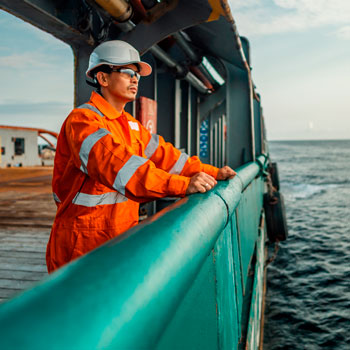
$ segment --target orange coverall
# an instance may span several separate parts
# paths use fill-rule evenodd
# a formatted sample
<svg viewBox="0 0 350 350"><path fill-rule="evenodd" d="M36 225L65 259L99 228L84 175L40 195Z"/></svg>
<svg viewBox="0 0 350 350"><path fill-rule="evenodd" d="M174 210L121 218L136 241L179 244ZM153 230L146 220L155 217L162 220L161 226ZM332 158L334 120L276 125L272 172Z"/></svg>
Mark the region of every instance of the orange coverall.
<svg viewBox="0 0 350 350"><path fill-rule="evenodd" d="M53 177L53 195L58 208L47 247L46 260L49 273L50 272L97 247L106 241L122 233L138 223L139 202L144 202L168 196L184 196L191 177L202 170L216 178L219 168L201 163L197 156L191 157L175 148L160 136L152 134L130 115L124 111L120 114L98 93L93 92L89 102L74 109L65 121L58 138Z"/></svg>

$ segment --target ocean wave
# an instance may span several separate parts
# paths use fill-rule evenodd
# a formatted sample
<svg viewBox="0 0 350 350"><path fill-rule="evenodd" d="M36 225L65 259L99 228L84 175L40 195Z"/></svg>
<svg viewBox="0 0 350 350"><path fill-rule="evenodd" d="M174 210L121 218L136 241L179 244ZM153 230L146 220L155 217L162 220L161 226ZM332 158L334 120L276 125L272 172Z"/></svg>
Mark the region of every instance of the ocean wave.
<svg viewBox="0 0 350 350"><path fill-rule="evenodd" d="M291 184L281 183L282 192L287 200L291 200L306 199L325 192L330 189L334 188L338 186L337 184L321 184L323 185L315 184L308 184L304 183L296 184Z"/></svg>
<svg viewBox="0 0 350 350"><path fill-rule="evenodd" d="M350 228L349 224L350 192L350 141L344 142L281 142L275 145L273 155L278 164L280 177L281 191L284 195L289 235L288 240L280 244L281 248L274 262L268 266L265 323L264 349L275 350L297 350L301 349L314 350L322 349L343 350L350 350L350 291L349 287L350 275Z"/></svg>
<svg viewBox="0 0 350 350"><path fill-rule="evenodd" d="M320 176L319 175L307 174L300 177L304 179L304 181L311 182L315 185L329 185L333 186L346 185L350 184L350 178L345 178L342 176L337 175L340 178L336 178L330 174L329 174L328 178L320 178Z"/></svg>

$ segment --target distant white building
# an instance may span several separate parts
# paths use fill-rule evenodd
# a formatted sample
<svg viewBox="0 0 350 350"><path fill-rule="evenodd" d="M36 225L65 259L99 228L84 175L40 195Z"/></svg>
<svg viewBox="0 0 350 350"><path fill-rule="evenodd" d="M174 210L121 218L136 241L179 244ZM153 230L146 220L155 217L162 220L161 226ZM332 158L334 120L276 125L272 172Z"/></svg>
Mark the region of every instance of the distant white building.
<svg viewBox="0 0 350 350"><path fill-rule="evenodd" d="M31 128L3 126L0 126L0 167L25 166L38 166L46 163L39 154L38 143L38 135L42 132L47 132L43 130ZM50 134L54 133L49 132Z"/></svg>

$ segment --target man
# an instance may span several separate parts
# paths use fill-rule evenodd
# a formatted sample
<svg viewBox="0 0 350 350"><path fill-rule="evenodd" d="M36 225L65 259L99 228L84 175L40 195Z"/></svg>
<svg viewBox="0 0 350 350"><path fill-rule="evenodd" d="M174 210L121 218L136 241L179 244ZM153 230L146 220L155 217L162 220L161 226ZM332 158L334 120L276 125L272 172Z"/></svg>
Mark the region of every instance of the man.
<svg viewBox="0 0 350 350"><path fill-rule="evenodd" d="M124 110L126 103L134 100L138 90L139 77L151 74L151 67L145 62L140 61L139 53L126 42L115 40L101 44L92 52L87 73L87 80L97 88L97 92L92 93L90 101L74 109L64 122L58 138L53 177L53 193L57 206L57 211L47 248L46 259L49 272L88 252L110 239L122 233L138 223L139 203L169 196L183 197L187 194L208 191L216 185L216 180L224 180L234 176L235 172L227 166L220 169L201 163L198 157L189 157L175 148L160 136L151 134L136 120Z"/></svg>

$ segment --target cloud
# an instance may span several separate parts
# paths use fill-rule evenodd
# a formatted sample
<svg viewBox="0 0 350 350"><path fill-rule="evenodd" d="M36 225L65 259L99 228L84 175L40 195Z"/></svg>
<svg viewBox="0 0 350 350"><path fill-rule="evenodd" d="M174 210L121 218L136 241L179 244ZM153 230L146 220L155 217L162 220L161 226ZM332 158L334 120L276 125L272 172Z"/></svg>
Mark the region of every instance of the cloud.
<svg viewBox="0 0 350 350"><path fill-rule="evenodd" d="M14 53L6 56L0 56L0 67L14 68L18 69L19 68L23 69L24 68L31 68L35 67L36 69L39 68L51 69L56 67L53 62L49 62L49 56L33 52L25 52L27 53L18 54Z"/></svg>
<svg viewBox="0 0 350 350"><path fill-rule="evenodd" d="M337 36L341 38L350 40L350 25L346 26L344 26L338 29L336 33Z"/></svg>
<svg viewBox="0 0 350 350"><path fill-rule="evenodd" d="M237 20L240 31L243 35L253 36L299 31L311 28L315 28L328 25L334 26L335 28L345 26L350 22L350 1L338 0L274 0L267 6L265 1L254 0L242 1L229 0L233 15ZM339 37L348 38L348 35L341 31L337 31ZM347 29L343 30L347 33Z"/></svg>
<svg viewBox="0 0 350 350"><path fill-rule="evenodd" d="M20 20L15 23L13 23L13 28L20 31L25 31L29 34L32 35L38 39L41 43L46 45L46 47L50 47L50 49L58 50L64 48L69 45L58 39L53 35L52 34L33 25L31 23Z"/></svg>
<svg viewBox="0 0 350 350"><path fill-rule="evenodd" d="M45 102L33 103L20 101L16 101L8 101L0 104L0 115L6 115L4 116L28 114L32 115L44 114L50 114L54 113L55 114L59 113L66 114L72 107L68 103L57 101L49 101Z"/></svg>

